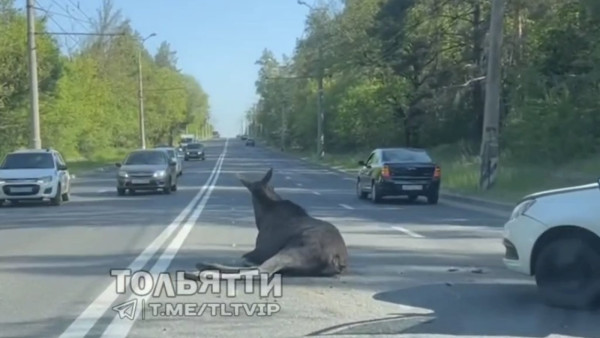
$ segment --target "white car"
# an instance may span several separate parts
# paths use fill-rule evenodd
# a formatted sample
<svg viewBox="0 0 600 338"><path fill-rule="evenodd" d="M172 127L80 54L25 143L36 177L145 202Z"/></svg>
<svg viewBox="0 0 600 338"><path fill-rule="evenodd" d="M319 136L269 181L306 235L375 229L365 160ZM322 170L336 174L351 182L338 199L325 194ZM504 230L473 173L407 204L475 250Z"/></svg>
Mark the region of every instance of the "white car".
<svg viewBox="0 0 600 338"><path fill-rule="evenodd" d="M51 149L30 149L16 151L6 155L0 167L0 206L7 200L16 203L22 200L41 200L48 199L54 205L60 205L64 201L68 201L70 196L71 178L64 160L58 151Z"/></svg>
<svg viewBox="0 0 600 338"><path fill-rule="evenodd" d="M535 277L536 283L542 299L551 306L578 309L591 309L600 298L600 181L596 183L540 192L526 196L515 208L504 228L503 244L505 248L504 263L510 270Z"/></svg>

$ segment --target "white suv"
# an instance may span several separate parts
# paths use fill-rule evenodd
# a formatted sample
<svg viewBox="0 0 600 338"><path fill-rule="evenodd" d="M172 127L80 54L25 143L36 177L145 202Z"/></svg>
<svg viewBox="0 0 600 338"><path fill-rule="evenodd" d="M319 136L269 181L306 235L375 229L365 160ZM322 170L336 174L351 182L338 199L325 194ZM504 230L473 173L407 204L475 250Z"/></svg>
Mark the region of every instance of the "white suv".
<svg viewBox="0 0 600 338"><path fill-rule="evenodd" d="M64 201L69 201L71 179L66 164L61 155L58 151L51 149L29 149L15 151L6 155L0 166L0 206L7 200L16 203L21 200L40 200L49 199L52 205L60 205Z"/></svg>
<svg viewBox="0 0 600 338"><path fill-rule="evenodd" d="M583 309L593 308L600 300L600 184L591 184L539 192L525 197L517 206L505 226L503 243L505 248L504 264L511 270L528 275L534 275L540 294L546 303L552 306Z"/></svg>

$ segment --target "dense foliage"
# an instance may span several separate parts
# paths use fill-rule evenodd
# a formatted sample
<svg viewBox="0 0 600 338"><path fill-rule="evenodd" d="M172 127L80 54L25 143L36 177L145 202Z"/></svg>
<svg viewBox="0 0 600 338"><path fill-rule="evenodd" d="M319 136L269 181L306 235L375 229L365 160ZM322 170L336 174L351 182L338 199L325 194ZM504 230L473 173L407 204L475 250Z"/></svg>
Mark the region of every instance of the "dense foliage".
<svg viewBox="0 0 600 338"><path fill-rule="evenodd" d="M485 96L485 79L491 0L344 0L340 11L334 12L327 8L315 8L307 18L305 38L299 40L293 56L279 61L267 48L258 62L261 66L257 88L260 100L247 114L251 132L279 145L282 130L286 130L286 147L298 147L309 150L316 150L317 100L317 75L324 70L325 152L340 152L360 148L397 145L433 147L443 144L461 144L476 152L480 139ZM520 160L539 161L563 161L596 153L600 144L600 115L598 111L600 64L600 6L596 0L506 0L502 62L501 141L502 151Z"/></svg>
<svg viewBox="0 0 600 338"><path fill-rule="evenodd" d="M117 36L95 35L82 41L77 51L68 55L61 53L56 35L36 34L38 66L42 146L59 149L69 158L83 158L92 159L109 154L116 149L132 149L140 146L138 122L138 54L141 48L142 55L146 140L148 146L169 142L187 127L192 133L203 129L209 118L208 96L196 80L177 69L175 53L167 42L163 42L155 55L150 55L143 45L141 37L134 31L127 20L123 20L119 11L113 9L111 1L106 0L96 19L90 22L91 31L97 33L123 33ZM0 0L0 94L0 155L13 149L30 146L30 91L28 62L26 14L15 7L14 0ZM48 16L42 11L37 11L36 32L46 32Z"/></svg>

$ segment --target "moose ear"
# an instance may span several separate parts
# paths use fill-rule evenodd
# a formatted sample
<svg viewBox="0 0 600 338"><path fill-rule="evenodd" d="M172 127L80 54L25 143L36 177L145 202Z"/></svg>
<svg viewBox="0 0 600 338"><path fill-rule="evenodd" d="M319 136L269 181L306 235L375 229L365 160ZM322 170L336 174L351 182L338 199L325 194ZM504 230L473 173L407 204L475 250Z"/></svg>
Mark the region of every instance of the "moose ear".
<svg viewBox="0 0 600 338"><path fill-rule="evenodd" d="M273 168L270 168L261 181L261 182L263 185L267 185L272 177Z"/></svg>
<svg viewBox="0 0 600 338"><path fill-rule="evenodd" d="M237 178L239 179L242 184L248 188L250 188L251 183L238 173L237 175L236 173Z"/></svg>

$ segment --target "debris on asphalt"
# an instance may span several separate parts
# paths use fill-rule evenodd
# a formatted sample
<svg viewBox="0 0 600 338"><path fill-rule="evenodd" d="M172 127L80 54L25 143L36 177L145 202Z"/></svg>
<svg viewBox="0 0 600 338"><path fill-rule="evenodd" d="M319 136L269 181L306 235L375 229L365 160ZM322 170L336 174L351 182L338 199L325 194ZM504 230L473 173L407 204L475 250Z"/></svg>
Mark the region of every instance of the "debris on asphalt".
<svg viewBox="0 0 600 338"><path fill-rule="evenodd" d="M458 268L452 268L448 269L448 272L453 272L458 271Z"/></svg>
<svg viewBox="0 0 600 338"><path fill-rule="evenodd" d="M445 285L448 286L453 286L453 284L449 282L446 282Z"/></svg>
<svg viewBox="0 0 600 338"><path fill-rule="evenodd" d="M479 274L483 273L483 269L479 268L475 268L471 270L472 273L476 273Z"/></svg>

